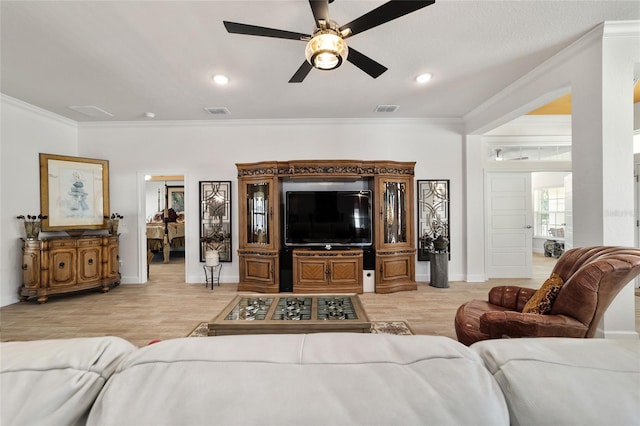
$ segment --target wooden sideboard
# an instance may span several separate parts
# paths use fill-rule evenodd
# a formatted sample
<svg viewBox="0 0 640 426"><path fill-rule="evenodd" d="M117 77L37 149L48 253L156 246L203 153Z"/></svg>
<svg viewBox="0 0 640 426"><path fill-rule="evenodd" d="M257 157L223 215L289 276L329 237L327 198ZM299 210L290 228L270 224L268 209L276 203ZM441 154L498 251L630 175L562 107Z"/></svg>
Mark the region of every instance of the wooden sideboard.
<svg viewBox="0 0 640 426"><path fill-rule="evenodd" d="M19 292L20 300L25 301L30 297L37 297L38 303L46 303L49 295L67 293L96 288L101 288L103 292L109 291L111 285L120 284L119 259L119 242L117 236L105 235L95 235L78 237L55 237L36 240L23 240L23 251L22 262L23 282Z"/></svg>
<svg viewBox="0 0 640 426"><path fill-rule="evenodd" d="M341 250L321 250L295 249L293 253L293 288L295 293L363 293L363 250L359 249Z"/></svg>

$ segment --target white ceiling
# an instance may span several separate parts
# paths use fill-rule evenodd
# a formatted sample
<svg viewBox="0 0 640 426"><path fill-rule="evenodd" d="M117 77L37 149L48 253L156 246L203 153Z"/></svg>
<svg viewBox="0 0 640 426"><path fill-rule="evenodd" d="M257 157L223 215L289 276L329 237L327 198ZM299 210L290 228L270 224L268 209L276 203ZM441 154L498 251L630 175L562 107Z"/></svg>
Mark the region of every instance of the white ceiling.
<svg viewBox="0 0 640 426"><path fill-rule="evenodd" d="M640 19L640 1L465 1L437 0L435 4L347 39L347 43L390 69L375 80L348 62L332 72L313 70L302 84L287 83L304 59L305 42L227 33L221 21L225 20L306 33L313 30L313 17L307 0L274 1L0 1L1 61L0 88L2 93L77 121L145 121L144 112L154 112L157 120L203 120L305 118L462 117L479 104L604 21ZM336 0L328 6L331 18L342 25L385 2L377 0ZM97 106L114 116L94 119L71 110L68 106ZM420 87L413 79L422 72L433 72L433 81ZM210 79L216 73L226 74L231 80L227 86L215 86ZM204 107L227 107L231 115L213 116L204 111ZM396 113L377 113L373 110L380 104L400 105Z"/></svg>

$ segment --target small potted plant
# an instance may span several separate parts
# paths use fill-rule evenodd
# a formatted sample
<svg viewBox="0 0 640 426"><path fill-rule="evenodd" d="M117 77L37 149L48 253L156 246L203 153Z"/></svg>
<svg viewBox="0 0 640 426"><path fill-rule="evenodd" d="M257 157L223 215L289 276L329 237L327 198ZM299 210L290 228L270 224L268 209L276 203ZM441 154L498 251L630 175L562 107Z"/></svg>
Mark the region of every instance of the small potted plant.
<svg viewBox="0 0 640 426"><path fill-rule="evenodd" d="M110 217L105 215L105 219L109 220L108 225L108 231L110 235L117 235L119 223L119 220L124 218L124 216L123 216L118 213L113 213Z"/></svg>
<svg viewBox="0 0 640 426"><path fill-rule="evenodd" d="M41 230L41 221L48 218L46 216L39 214L37 215L20 215L16 218L23 220L26 236L26 240L33 240L37 239Z"/></svg>
<svg viewBox="0 0 640 426"><path fill-rule="evenodd" d="M218 265L219 261L219 252L224 250L225 244L225 237L223 233L214 231L206 235L201 238L201 242L204 243L205 257L205 262L207 266L214 266Z"/></svg>

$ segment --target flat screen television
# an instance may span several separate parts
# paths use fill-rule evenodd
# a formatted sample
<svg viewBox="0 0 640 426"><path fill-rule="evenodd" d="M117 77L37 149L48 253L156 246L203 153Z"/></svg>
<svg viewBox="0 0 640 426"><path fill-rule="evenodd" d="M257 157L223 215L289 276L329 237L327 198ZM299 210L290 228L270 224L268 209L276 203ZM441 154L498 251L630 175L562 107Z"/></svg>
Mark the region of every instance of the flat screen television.
<svg viewBox="0 0 640 426"><path fill-rule="evenodd" d="M323 246L327 245L344 246L368 246L372 244L372 218L371 191L291 191L286 193L285 201L284 234L285 246Z"/></svg>

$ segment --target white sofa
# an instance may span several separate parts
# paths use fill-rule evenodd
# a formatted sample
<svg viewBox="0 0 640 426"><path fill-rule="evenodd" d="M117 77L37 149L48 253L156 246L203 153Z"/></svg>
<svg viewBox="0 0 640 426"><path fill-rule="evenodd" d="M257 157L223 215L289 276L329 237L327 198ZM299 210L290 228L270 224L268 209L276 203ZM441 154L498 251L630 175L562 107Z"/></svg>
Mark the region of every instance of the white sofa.
<svg viewBox="0 0 640 426"><path fill-rule="evenodd" d="M393 425L610 424L637 424L640 420L640 342L572 339L517 339L481 342L469 348L449 338L433 336L398 336L375 334L328 333L303 335L256 335L174 339L139 348L117 337L1 343L0 348L1 424L178 425L222 424L227 425Z"/></svg>

